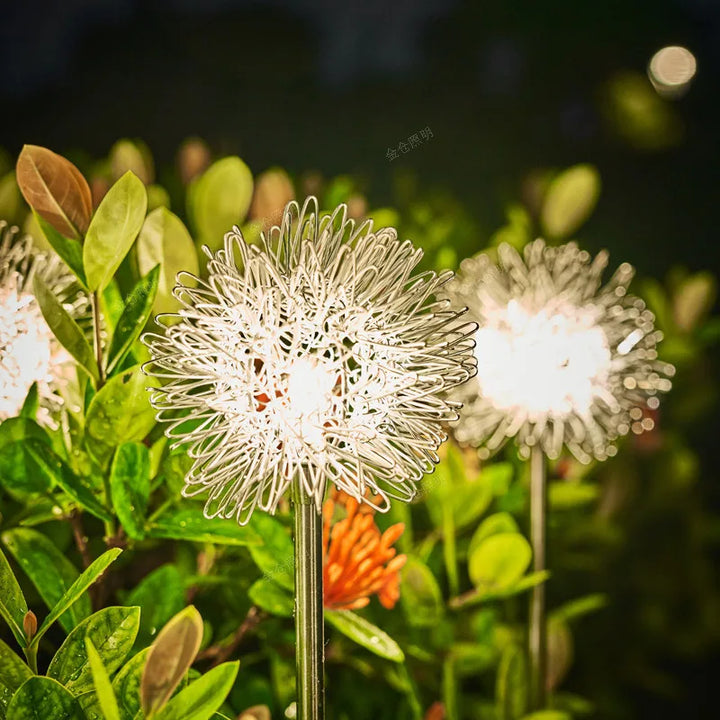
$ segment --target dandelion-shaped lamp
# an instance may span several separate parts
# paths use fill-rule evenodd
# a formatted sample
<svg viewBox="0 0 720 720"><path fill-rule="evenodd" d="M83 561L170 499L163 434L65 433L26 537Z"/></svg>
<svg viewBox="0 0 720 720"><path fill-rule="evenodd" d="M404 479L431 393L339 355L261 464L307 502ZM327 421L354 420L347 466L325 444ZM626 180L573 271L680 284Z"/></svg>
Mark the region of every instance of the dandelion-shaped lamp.
<svg viewBox="0 0 720 720"><path fill-rule="evenodd" d="M300 208L293 202L287 205L280 224L262 235L260 245L248 245L237 228L226 235L223 250L208 254L208 280L180 277L175 293L183 305L177 315L159 316L165 333L144 336L153 360L145 367L164 384L150 396L160 420L169 422L168 437L187 445L194 463L186 479L185 496L206 493L206 516L233 517L245 524L256 509L273 512L285 493L291 488L295 504L296 612L299 716L305 720L323 717L322 638L322 502L329 483L361 502L377 496L379 509L388 509L390 499L411 500L418 480L438 462L436 450L445 437L440 425L457 418L458 403L446 400L446 391L466 381L474 371L473 340L474 324L461 321L447 300L433 297L453 274L412 274L422 254L408 241L400 242L393 228L374 230L370 221L356 226L342 205L330 215L320 215L312 197Z"/></svg>
<svg viewBox="0 0 720 720"><path fill-rule="evenodd" d="M53 416L62 404L61 390L70 367L70 356L57 341L44 319L32 289L34 276L39 274L56 296L68 301L67 307L74 311L78 308L78 298L72 298L74 281L66 266L55 256L34 252L31 236L20 234L17 228L0 220L0 421L18 415L32 386L37 387L38 420L44 424L54 425Z"/></svg>
<svg viewBox="0 0 720 720"><path fill-rule="evenodd" d="M545 527L546 505L545 456L556 458L565 446L579 461L602 460L616 453L615 440L631 431L637 433L652 429L654 423L647 411L659 407L658 395L670 389L673 367L658 360L656 346L662 334L654 329L654 317L641 300L626 293L635 270L624 262L604 286L601 279L609 258L604 251L593 258L574 243L549 248L540 238L526 246L522 255L505 243L498 248L499 266L485 254L463 261L458 277L446 288L451 300L469 307L469 317L480 325L476 335L477 377L457 390L453 396L464 404L454 432L460 442L476 446L485 458L513 438L522 458L531 458L531 534L535 571L545 570ZM544 706L546 641L545 636L544 586L537 585L531 598L530 645L532 692L535 708Z"/></svg>

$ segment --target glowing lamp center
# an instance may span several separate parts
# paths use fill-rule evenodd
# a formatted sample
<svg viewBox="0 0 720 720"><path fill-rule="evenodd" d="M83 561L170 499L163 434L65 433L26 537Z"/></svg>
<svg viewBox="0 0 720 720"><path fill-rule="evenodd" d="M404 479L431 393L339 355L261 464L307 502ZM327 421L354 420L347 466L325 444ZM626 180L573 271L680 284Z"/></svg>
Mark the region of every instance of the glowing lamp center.
<svg viewBox="0 0 720 720"><path fill-rule="evenodd" d="M581 416L588 414L596 396L602 394L610 370L611 356L605 332L596 323L591 309L559 306L532 312L515 299L487 314L484 323L478 331L476 352L478 363L477 379L482 394L498 409L507 410L521 408L532 420L544 415L561 416L575 412Z"/></svg>

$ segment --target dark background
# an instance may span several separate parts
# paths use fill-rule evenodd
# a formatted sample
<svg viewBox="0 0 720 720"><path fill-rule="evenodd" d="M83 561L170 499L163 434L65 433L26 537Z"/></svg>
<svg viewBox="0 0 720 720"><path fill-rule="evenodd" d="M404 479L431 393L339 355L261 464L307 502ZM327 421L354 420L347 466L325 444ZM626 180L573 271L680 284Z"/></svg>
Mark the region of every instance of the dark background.
<svg viewBox="0 0 720 720"><path fill-rule="evenodd" d="M429 0L410 1L210 0L66 0L62 3L28 0L4 8L0 25L0 144L15 157L24 142L44 145L64 154L81 150L99 159L121 137L141 137L153 151L158 167L171 165L181 140L191 135L203 136L217 153L239 153L255 173L277 164L296 174L314 168L329 176L345 172L363 178L372 207L391 203L392 174L401 166L414 170L422 187L444 186L471 207L485 235L478 238L478 250L503 221L504 205L521 194L521 179L530 169L590 162L598 166L604 186L598 208L580 234L590 249L609 248L613 255L634 263L643 275L663 276L673 264L720 272L717 232L719 141L720 3L713 0L493 1ZM696 56L699 70L686 96L662 105L674 129L672 138L646 144L628 139L607 114L613 80L629 72L643 78L652 53L667 44L683 44ZM677 707L637 691L632 700L639 717L705 717L720 662L673 667L689 688L686 703ZM428 126L434 138L391 164L386 157L387 148ZM704 428L705 467L710 469L718 422ZM713 472L706 472L704 498L720 506Z"/></svg>

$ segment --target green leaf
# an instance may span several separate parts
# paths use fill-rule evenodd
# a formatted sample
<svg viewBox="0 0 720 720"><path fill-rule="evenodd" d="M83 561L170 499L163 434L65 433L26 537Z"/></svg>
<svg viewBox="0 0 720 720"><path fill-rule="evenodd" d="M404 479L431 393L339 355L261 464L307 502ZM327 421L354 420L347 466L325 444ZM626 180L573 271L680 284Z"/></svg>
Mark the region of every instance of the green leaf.
<svg viewBox="0 0 720 720"><path fill-rule="evenodd" d="M683 332L688 333L695 329L713 308L717 295L717 282L712 273L705 271L695 274L685 279L675 291L673 303L673 314L676 326Z"/></svg>
<svg viewBox="0 0 720 720"><path fill-rule="evenodd" d="M117 448L110 471L110 484L113 507L123 527L131 539L142 540L145 535L145 518L150 490L150 460L148 448L140 443L124 443Z"/></svg>
<svg viewBox="0 0 720 720"><path fill-rule="evenodd" d="M350 611L325 611L325 618L330 625L355 642L381 657L399 663L404 661L404 653L397 643L392 638L379 628L355 613Z"/></svg>
<svg viewBox="0 0 720 720"><path fill-rule="evenodd" d="M572 720L572 716L569 714L561 711L551 710L542 710L522 717L521 720Z"/></svg>
<svg viewBox="0 0 720 720"><path fill-rule="evenodd" d="M14 693L27 679L33 676L33 672L30 669L7 644L0 640L0 686L4 686L10 693ZM3 716L10 699L2 692L0 692L0 716Z"/></svg>
<svg viewBox="0 0 720 720"><path fill-rule="evenodd" d="M568 622L601 609L608 605L609 600L607 595L600 593L595 593L579 598L570 601L555 609L552 613L551 618L555 620L560 620Z"/></svg>
<svg viewBox="0 0 720 720"><path fill-rule="evenodd" d="M32 645L36 647L40 639L53 623L80 598L83 594L103 573L107 568L122 552L118 547L106 551L91 564L66 591L44 621L32 641Z"/></svg>
<svg viewBox="0 0 720 720"><path fill-rule="evenodd" d="M259 513L254 514L249 524L245 526L240 526L232 519L217 518L211 519L205 518L201 506L189 504L182 508L170 510L154 520L149 529L148 536L155 538L161 538L228 545L244 546L257 545L262 542L262 537L255 528L254 522L256 517L260 517Z"/></svg>
<svg viewBox="0 0 720 720"><path fill-rule="evenodd" d="M30 579L48 608L53 608L63 595L78 577L80 573L51 540L39 532L28 528L17 528L3 533L2 539L22 569ZM67 633L92 612L88 596L83 596L67 611L58 619Z"/></svg>
<svg viewBox="0 0 720 720"><path fill-rule="evenodd" d="M471 539L468 549L468 557L472 556L475 550L490 536L502 533L520 532L518 526L512 515L506 512L500 512L489 516L480 524Z"/></svg>
<svg viewBox="0 0 720 720"><path fill-rule="evenodd" d="M54 293L53 293L39 274L35 274L33 282L34 293L44 319L59 342L77 361L86 371L93 380L97 381L98 375L98 369L93 351L84 334L73 318L68 313Z"/></svg>
<svg viewBox="0 0 720 720"><path fill-rule="evenodd" d="M26 456L26 466L33 467L38 477L44 477L52 484L57 484L78 504L90 513L102 520L112 520L112 515L95 496L92 490L75 475L66 463L62 460L44 443L32 438L25 441L23 452Z"/></svg>
<svg viewBox="0 0 720 720"><path fill-rule="evenodd" d="M46 493L52 486L52 477L38 467L37 463L26 446L26 441L17 441L0 446L0 484L10 491L28 493Z"/></svg>
<svg viewBox="0 0 720 720"><path fill-rule="evenodd" d="M14 574L4 554L0 550L0 614L8 624L18 643L23 647L26 643L23 628L23 620L28 611L26 600Z"/></svg>
<svg viewBox="0 0 720 720"><path fill-rule="evenodd" d="M37 382L33 382L27 394L20 411L19 416L27 419L34 420L36 417L39 407L38 387Z"/></svg>
<svg viewBox="0 0 720 720"><path fill-rule="evenodd" d="M226 157L212 164L204 174L192 183L188 190L189 214L192 218L201 242L207 244L211 250L217 250L222 246L224 234L231 230L233 226L241 223L246 216L252 198L253 184L252 174L247 166L239 157Z"/></svg>
<svg viewBox="0 0 720 720"><path fill-rule="evenodd" d="M573 234L587 219L594 209L600 195L600 177L596 168L588 164L578 164L562 172L551 182L546 194L541 211L541 223L545 236L556 239L564 239Z"/></svg>
<svg viewBox="0 0 720 720"><path fill-rule="evenodd" d="M108 357L109 357L107 372L110 377L120 367L122 362L131 350L133 345L149 319L156 296L160 277L160 266L155 266L139 281L130 294L118 322L114 332Z"/></svg>
<svg viewBox="0 0 720 720"><path fill-rule="evenodd" d="M110 188L97 209L90 223L83 248L83 264L86 274L88 288L92 291L103 290L114 275L120 264L131 247L142 225L147 210L147 194L142 181L129 170Z"/></svg>
<svg viewBox="0 0 720 720"><path fill-rule="evenodd" d="M159 207L148 215L140 232L137 245L138 268L144 274L159 264L161 268L157 294L153 309L155 313L175 312L178 308L180 303L172 294L176 281L176 275L181 272L186 273L183 284L188 285L190 280L187 274L195 275L199 273L197 254L192 238L182 222L177 216L164 207Z"/></svg>
<svg viewBox="0 0 720 720"><path fill-rule="evenodd" d="M261 543L249 545L249 549L254 562L263 573L265 578L272 580L288 590L294 590L294 547L293 542L287 530L278 520L264 513L254 513L251 522L253 529L261 538Z"/></svg>
<svg viewBox="0 0 720 720"><path fill-rule="evenodd" d="M571 509L580 506L593 502L600 496L600 488L597 484L573 482L571 481L562 480L549 483L548 500L551 510Z"/></svg>
<svg viewBox="0 0 720 720"><path fill-rule="evenodd" d="M139 364L110 379L94 396L88 409L85 426L85 435L86 443L92 454L103 467L110 459L115 448L121 443L142 440L148 434L155 424L155 414L149 402L147 388L157 386L157 381L144 375Z"/></svg>
<svg viewBox="0 0 720 720"><path fill-rule="evenodd" d="M35 676L28 679L19 689L13 697L8 707L7 720L85 720L85 716L73 695L59 683L52 678Z"/></svg>
<svg viewBox="0 0 720 720"><path fill-rule="evenodd" d="M518 581L529 567L532 556L532 551L526 539L518 533L502 533L492 536L483 541L469 557L469 575L473 583L478 589L493 590L508 588Z"/></svg>
<svg viewBox="0 0 720 720"><path fill-rule="evenodd" d="M157 714L152 716L154 720L209 720L217 710L221 707L233 686L239 669L239 661L225 663L213 668L180 692L161 709Z"/></svg>
<svg viewBox="0 0 720 720"><path fill-rule="evenodd" d="M264 578L260 578L249 588L248 593L251 602L267 612L280 617L291 617L294 609L294 600L292 595L284 588L271 580Z"/></svg>
<svg viewBox="0 0 720 720"><path fill-rule="evenodd" d="M195 659L203 637L203 624L201 616L193 606L189 606L174 617L161 631L150 649L142 676L140 694L142 710L147 716L164 707Z"/></svg>
<svg viewBox="0 0 720 720"><path fill-rule="evenodd" d="M501 589L481 590L473 590L451 600L449 604L453 609L461 608L466 606L484 603L495 600L508 598L520 594L545 581L550 577L550 571L540 571L529 573L510 585Z"/></svg>
<svg viewBox="0 0 720 720"><path fill-rule="evenodd" d="M102 659L89 636L85 636L85 643L86 651L90 666L93 683L100 707L104 716L104 720L120 720L120 715L117 702L109 677L108 672L105 667Z"/></svg>
<svg viewBox="0 0 720 720"><path fill-rule="evenodd" d="M179 571L174 564L166 564L154 570L149 574L134 588L125 601L127 605L139 606L141 610L141 619L138 640L139 645L146 645L151 642L159 630L175 615L182 610L185 605L184 585Z"/></svg>
<svg viewBox="0 0 720 720"><path fill-rule="evenodd" d="M437 467L433 475L427 476L424 484L430 497L427 507L432 520L437 527L442 527L444 522L444 506L449 504L452 514L453 524L458 531L476 522L488 507L493 497L493 485L486 481L484 473L472 480L468 479L462 452L457 448L449 445L446 457Z"/></svg>
<svg viewBox="0 0 720 720"><path fill-rule="evenodd" d="M87 286L82 259L82 245L80 241L76 239L71 239L64 236L59 232L48 222L35 212L32 212L45 238L51 246L83 285L85 288Z"/></svg>
<svg viewBox="0 0 720 720"><path fill-rule="evenodd" d="M146 648L133 656L118 672L112 682L112 686L116 696L119 700L121 710L123 717L132 720L140 709L140 688L141 678L150 648Z"/></svg>
<svg viewBox="0 0 720 720"><path fill-rule="evenodd" d="M138 629L140 612L139 608L125 607L109 607L95 613L85 620L70 633L51 661L47 672L48 676L57 680L76 695L93 689L93 678L86 646L86 639L90 640L97 650L108 673L113 673L120 667L132 648Z"/></svg>
<svg viewBox="0 0 720 720"><path fill-rule="evenodd" d="M408 556L407 561L401 572L401 601L408 623L415 627L428 627L436 625L442 617L444 604L440 588L431 570L416 557Z"/></svg>
<svg viewBox="0 0 720 720"><path fill-rule="evenodd" d="M496 703L498 720L516 720L526 711L528 702L528 682L525 655L522 649L515 645L509 645L505 650L501 658L496 681Z"/></svg>

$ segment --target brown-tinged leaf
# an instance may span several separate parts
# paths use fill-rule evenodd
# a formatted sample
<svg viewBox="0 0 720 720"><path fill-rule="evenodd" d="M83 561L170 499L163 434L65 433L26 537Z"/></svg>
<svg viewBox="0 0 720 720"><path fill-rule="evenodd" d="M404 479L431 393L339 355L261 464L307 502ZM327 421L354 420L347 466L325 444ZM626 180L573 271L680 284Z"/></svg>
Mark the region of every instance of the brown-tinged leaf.
<svg viewBox="0 0 720 720"><path fill-rule="evenodd" d="M284 209L287 203L295 198L294 188L288 175L284 170L273 168L262 173L257 179L249 212L249 217L253 220L258 221L262 224L262 228L266 230L272 226L280 223Z"/></svg>
<svg viewBox="0 0 720 720"><path fill-rule="evenodd" d="M25 199L32 209L63 235L70 238L81 239L88 228L92 212L92 196L88 183L78 169L70 161L46 148L33 145L25 145L18 158L16 169L17 182Z"/></svg>
<svg viewBox="0 0 720 720"><path fill-rule="evenodd" d="M251 707L240 713L237 720L272 720L269 708L265 705L257 705L252 707Z"/></svg>
<svg viewBox="0 0 720 720"><path fill-rule="evenodd" d="M158 710L165 705L196 657L203 635L203 625L201 616L194 606L188 606L170 620L160 632L150 649L142 676L140 692L142 710L147 715Z"/></svg>
<svg viewBox="0 0 720 720"><path fill-rule="evenodd" d="M445 708L443 702L437 701L431 706L426 713L424 720L444 720L445 716Z"/></svg>

